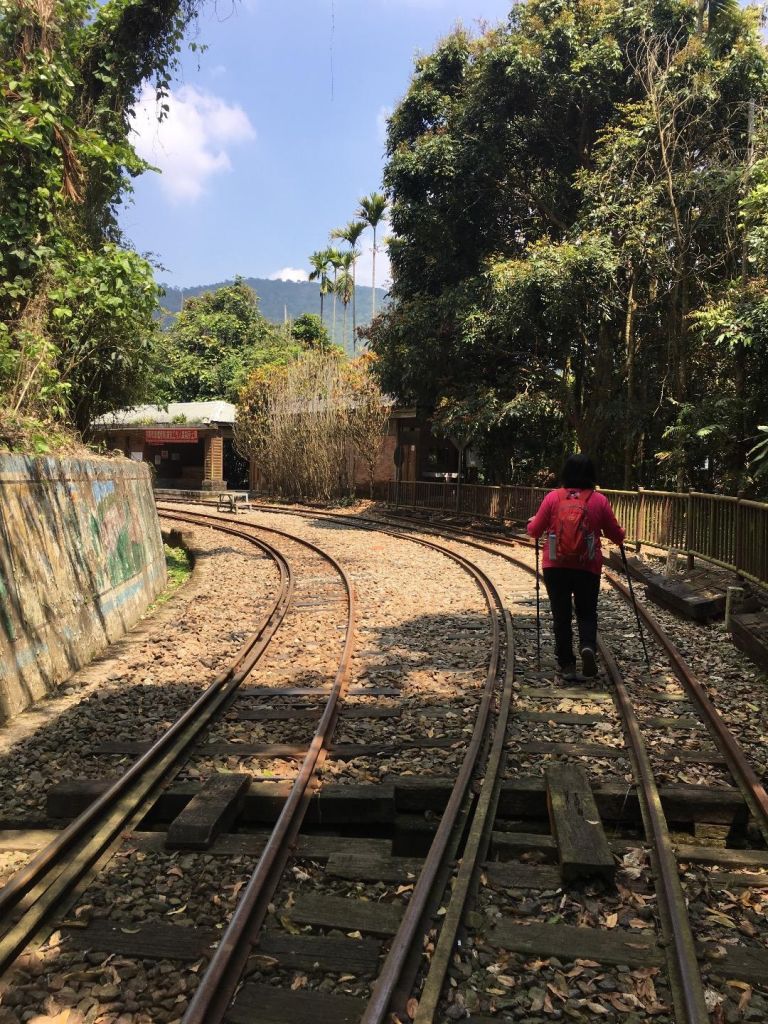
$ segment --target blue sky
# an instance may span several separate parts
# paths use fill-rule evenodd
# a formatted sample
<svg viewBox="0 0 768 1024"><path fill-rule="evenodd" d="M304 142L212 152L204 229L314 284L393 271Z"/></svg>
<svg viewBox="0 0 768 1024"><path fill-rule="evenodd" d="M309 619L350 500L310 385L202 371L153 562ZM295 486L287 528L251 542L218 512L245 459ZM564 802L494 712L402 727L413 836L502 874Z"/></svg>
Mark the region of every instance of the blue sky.
<svg viewBox="0 0 768 1024"><path fill-rule="evenodd" d="M308 253L327 244L329 230L352 218L358 197L381 186L385 116L407 89L415 54L427 52L459 21L471 28L478 19L493 23L506 17L512 0L243 0L233 7L230 0L216 0L200 18L195 38L209 47L203 55L184 52L182 74L173 87L168 121L157 126L154 96L148 91L137 111L138 149L149 161L164 168L163 176L148 173L136 182L134 202L120 218L128 238L141 252L150 252L167 270L158 272L158 278L178 286L210 283L235 276L299 276L306 271ZM368 280L370 235L367 231L357 281ZM377 263L377 282L386 283L386 267Z"/></svg>

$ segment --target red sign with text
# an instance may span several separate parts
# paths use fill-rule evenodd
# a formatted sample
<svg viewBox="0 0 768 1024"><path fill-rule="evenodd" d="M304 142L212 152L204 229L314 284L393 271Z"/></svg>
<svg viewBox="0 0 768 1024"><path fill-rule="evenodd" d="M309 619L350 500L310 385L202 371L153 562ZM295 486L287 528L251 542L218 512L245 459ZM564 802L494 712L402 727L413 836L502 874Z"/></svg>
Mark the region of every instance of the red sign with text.
<svg viewBox="0 0 768 1024"><path fill-rule="evenodd" d="M164 445L170 443L196 443L198 440L198 433L197 429L169 429L150 429L145 431L145 439L148 444L155 445Z"/></svg>

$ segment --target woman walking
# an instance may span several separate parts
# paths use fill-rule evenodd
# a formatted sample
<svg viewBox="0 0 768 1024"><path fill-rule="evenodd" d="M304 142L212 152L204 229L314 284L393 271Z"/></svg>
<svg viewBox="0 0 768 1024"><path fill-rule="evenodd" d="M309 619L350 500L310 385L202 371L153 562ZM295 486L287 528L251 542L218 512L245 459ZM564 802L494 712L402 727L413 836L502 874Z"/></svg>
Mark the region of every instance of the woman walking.
<svg viewBox="0 0 768 1024"><path fill-rule="evenodd" d="M602 533L617 545L623 543L625 532L618 523L607 498L596 490L596 474L592 460L584 454L575 454L567 459L561 471L561 487L550 492L543 500L535 516L528 521L528 534L538 539L544 534L543 557L543 576L552 611L556 658L560 674L566 678L576 675L576 661L573 649L572 622L572 601L575 606L583 674L587 677L596 677L597 609L602 563L600 537Z"/></svg>

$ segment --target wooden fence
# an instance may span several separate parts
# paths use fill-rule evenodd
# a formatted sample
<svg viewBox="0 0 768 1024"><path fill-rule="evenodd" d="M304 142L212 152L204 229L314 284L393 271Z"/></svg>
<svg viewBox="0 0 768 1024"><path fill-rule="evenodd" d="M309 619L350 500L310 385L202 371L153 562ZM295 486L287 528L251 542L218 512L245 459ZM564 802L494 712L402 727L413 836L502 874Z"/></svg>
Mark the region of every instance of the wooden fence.
<svg viewBox="0 0 768 1024"><path fill-rule="evenodd" d="M690 491L686 493L640 489L636 491L603 490L612 504L618 520L626 530L628 543L666 550L674 548L691 558L697 557L727 569L735 570L739 575L760 585L768 587L768 504L730 496ZM490 519L525 522L537 509L548 489L516 486L493 486L409 481L388 483L386 499L389 505L468 514Z"/></svg>

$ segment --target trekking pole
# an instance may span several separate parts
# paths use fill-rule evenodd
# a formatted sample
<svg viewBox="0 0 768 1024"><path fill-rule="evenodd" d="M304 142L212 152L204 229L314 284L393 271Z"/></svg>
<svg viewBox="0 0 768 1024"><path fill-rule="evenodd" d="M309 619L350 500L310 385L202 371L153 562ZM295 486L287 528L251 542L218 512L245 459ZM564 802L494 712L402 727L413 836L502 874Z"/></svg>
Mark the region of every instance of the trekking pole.
<svg viewBox="0 0 768 1024"><path fill-rule="evenodd" d="M535 554L536 572L535 576L536 584L536 619L537 641L537 670L541 671L541 635L540 612L540 583L539 560L539 538L535 537Z"/></svg>
<svg viewBox="0 0 768 1024"><path fill-rule="evenodd" d="M650 671L651 667L643 630L636 600L634 593L632 581L625 550L624 545L620 544L620 550L629 588L630 594L636 617L639 633L648 670Z"/></svg>

